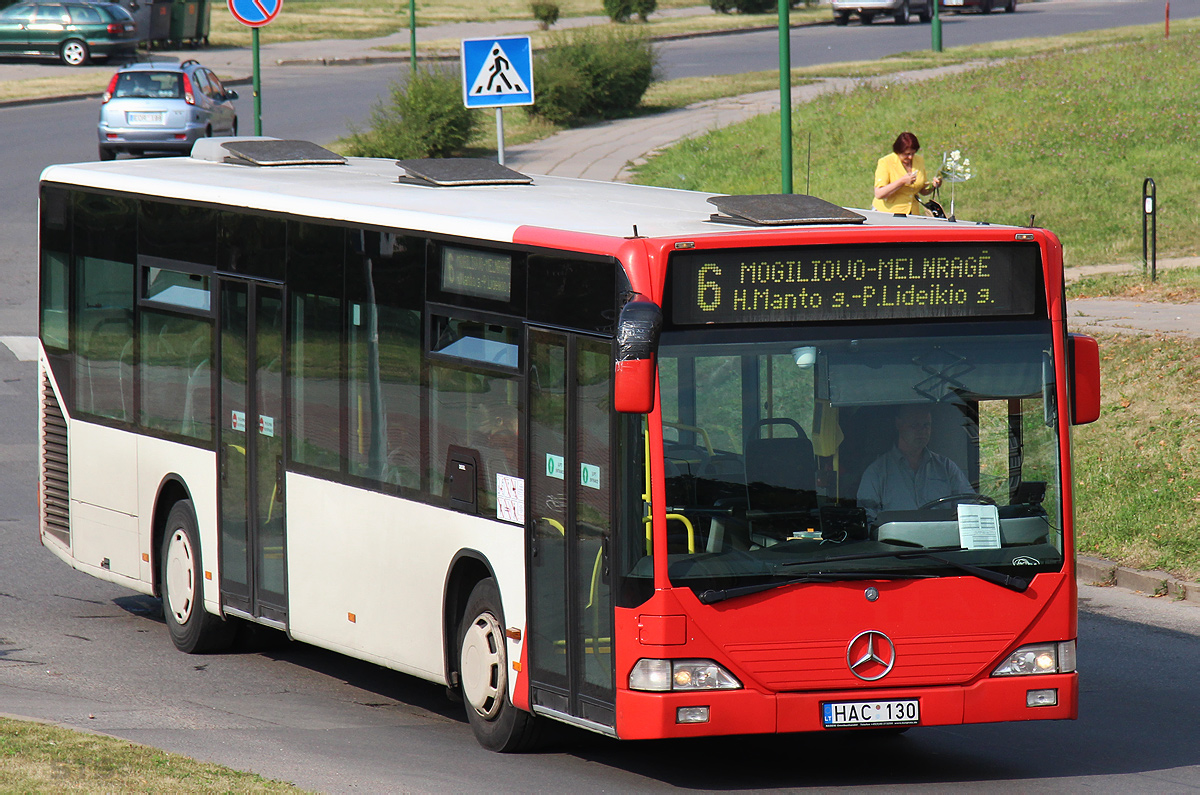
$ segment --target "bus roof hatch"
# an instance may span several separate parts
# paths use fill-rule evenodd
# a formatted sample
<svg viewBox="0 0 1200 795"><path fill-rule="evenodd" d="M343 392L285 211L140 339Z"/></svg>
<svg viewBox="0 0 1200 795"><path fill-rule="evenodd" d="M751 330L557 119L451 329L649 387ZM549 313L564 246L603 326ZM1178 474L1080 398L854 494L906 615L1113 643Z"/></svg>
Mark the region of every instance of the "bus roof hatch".
<svg viewBox="0 0 1200 795"><path fill-rule="evenodd" d="M396 164L405 170L407 176L399 178L401 182L437 187L481 185L529 184L533 181L531 177L508 168L492 160L481 158L433 158L431 159L401 160Z"/></svg>
<svg viewBox="0 0 1200 795"><path fill-rule="evenodd" d="M864 216L816 197L800 194L765 194L761 195L728 195L711 197L706 200L717 207L718 212L711 216L711 221L735 224L769 226L817 224L860 224L866 221Z"/></svg>

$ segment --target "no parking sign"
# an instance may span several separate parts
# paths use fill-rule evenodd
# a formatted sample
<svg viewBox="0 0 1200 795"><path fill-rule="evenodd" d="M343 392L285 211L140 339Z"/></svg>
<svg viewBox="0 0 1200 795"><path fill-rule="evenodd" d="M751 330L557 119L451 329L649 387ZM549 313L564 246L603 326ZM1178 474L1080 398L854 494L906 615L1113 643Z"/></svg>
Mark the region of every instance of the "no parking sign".
<svg viewBox="0 0 1200 795"><path fill-rule="evenodd" d="M228 0L228 7L231 13L240 23L255 28L263 26L271 22L278 14L282 5L282 0Z"/></svg>

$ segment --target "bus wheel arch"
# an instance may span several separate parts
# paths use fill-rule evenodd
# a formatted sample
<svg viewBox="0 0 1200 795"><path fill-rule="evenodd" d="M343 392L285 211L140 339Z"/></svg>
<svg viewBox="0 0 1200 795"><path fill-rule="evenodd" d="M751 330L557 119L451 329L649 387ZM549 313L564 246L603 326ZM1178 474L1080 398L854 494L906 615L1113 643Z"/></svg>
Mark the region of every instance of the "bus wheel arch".
<svg viewBox="0 0 1200 795"><path fill-rule="evenodd" d="M159 590L161 595L165 622L174 645L186 653L200 653L224 650L232 643L236 630L236 624L206 611L204 605L204 581L199 529L192 501L186 497L172 501L162 500L159 506L165 506L167 511L160 533L156 528Z"/></svg>

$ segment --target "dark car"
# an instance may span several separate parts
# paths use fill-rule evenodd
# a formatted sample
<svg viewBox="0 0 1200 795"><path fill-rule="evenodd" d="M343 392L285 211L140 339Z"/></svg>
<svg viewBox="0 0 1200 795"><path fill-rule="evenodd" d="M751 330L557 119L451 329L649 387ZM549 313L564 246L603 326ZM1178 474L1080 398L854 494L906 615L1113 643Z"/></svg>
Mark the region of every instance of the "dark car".
<svg viewBox="0 0 1200 795"><path fill-rule="evenodd" d="M196 140L204 137L238 135L238 122L233 100L238 98L237 92L226 89L214 73L193 59L182 62L154 62L133 64L123 68L114 75L103 98L98 123L99 155L100 160L113 160L120 151L139 155L146 151L172 151L187 154Z"/></svg>
<svg viewBox="0 0 1200 795"><path fill-rule="evenodd" d="M0 11L0 55L14 55L57 58L66 64L74 66L84 65L93 57L129 56L135 52L137 45L137 26L129 12L115 3L103 2L21 2Z"/></svg>

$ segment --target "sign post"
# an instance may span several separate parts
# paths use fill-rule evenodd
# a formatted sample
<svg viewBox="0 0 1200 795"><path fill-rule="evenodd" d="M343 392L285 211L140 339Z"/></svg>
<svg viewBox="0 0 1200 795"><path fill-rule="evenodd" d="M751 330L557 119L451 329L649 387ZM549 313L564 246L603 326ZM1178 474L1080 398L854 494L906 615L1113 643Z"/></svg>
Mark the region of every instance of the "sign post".
<svg viewBox="0 0 1200 795"><path fill-rule="evenodd" d="M505 165L503 121L503 106L533 105L534 99L531 44L528 36L461 40L461 50L464 105L468 108L496 107L498 164Z"/></svg>
<svg viewBox="0 0 1200 795"><path fill-rule="evenodd" d="M282 7L282 0L227 0L229 10L236 20L252 29L253 92L254 100L254 128L256 136L262 136L261 107L260 45L259 29L275 19Z"/></svg>

